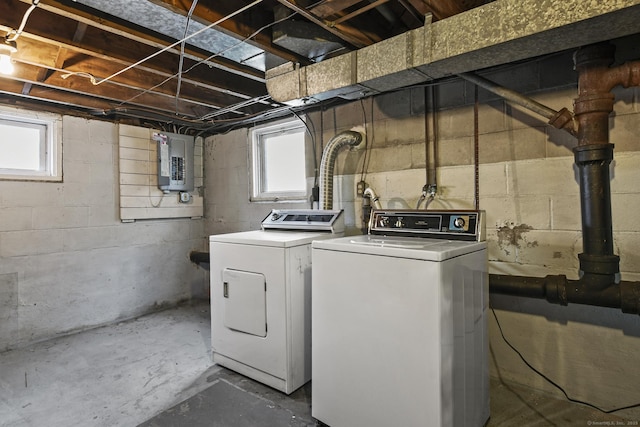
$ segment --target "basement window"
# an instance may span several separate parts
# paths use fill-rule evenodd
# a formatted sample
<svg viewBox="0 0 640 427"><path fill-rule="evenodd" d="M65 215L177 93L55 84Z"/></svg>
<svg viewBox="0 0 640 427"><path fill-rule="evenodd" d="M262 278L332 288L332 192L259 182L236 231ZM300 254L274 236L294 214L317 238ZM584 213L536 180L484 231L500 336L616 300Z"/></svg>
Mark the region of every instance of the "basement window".
<svg viewBox="0 0 640 427"><path fill-rule="evenodd" d="M15 115L0 113L0 179L17 180L61 181L61 163L58 157L60 150L57 134L56 118L40 118L41 114L33 114L40 117L30 117L26 114Z"/></svg>
<svg viewBox="0 0 640 427"><path fill-rule="evenodd" d="M296 119L256 127L250 130L252 159L251 201L257 201L306 200L307 190L305 166L305 125Z"/></svg>

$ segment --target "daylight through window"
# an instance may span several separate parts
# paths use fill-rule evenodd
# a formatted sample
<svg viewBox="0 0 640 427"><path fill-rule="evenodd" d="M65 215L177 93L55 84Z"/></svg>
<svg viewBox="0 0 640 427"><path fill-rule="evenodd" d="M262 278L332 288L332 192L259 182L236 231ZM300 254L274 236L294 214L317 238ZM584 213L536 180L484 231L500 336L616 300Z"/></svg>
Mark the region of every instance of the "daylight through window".
<svg viewBox="0 0 640 427"><path fill-rule="evenodd" d="M298 200L306 198L305 147L305 126L299 120L295 120L258 127L251 130L253 162L253 189L252 200Z"/></svg>
<svg viewBox="0 0 640 427"><path fill-rule="evenodd" d="M0 175L0 179L56 179L58 172L58 163L56 158L57 148L54 142L54 121L45 121L26 117L0 116Z"/></svg>

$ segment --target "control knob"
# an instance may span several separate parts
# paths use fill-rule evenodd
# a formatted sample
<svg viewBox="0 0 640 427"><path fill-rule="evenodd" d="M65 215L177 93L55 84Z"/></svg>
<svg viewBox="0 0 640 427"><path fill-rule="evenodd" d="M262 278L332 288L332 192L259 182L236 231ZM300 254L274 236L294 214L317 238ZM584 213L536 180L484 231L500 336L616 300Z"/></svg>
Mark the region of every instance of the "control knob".
<svg viewBox="0 0 640 427"><path fill-rule="evenodd" d="M277 221L281 216L281 215L277 213L273 213L271 217L272 222L273 221Z"/></svg>
<svg viewBox="0 0 640 427"><path fill-rule="evenodd" d="M402 218L398 218L396 222L395 223L395 227L398 228L402 228L406 225L405 224Z"/></svg>
<svg viewBox="0 0 640 427"><path fill-rule="evenodd" d="M456 228L464 228L465 224L465 222L464 218L460 217L456 218L455 218L453 223Z"/></svg>
<svg viewBox="0 0 640 427"><path fill-rule="evenodd" d="M386 217L381 217L379 220L379 226L382 227L387 227L389 224L389 219Z"/></svg>

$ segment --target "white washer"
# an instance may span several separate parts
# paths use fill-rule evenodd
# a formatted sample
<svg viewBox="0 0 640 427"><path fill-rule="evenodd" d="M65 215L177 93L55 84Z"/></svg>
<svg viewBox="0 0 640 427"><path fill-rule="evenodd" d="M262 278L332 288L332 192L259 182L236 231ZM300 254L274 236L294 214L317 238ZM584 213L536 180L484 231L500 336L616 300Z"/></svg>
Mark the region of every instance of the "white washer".
<svg viewBox="0 0 640 427"><path fill-rule="evenodd" d="M212 347L214 362L289 394L311 379L310 301L311 297L311 241L341 236L344 229L343 211L293 210L287 211L273 210L263 222L261 230L210 236L210 260Z"/></svg>
<svg viewBox="0 0 640 427"><path fill-rule="evenodd" d="M312 247L313 267L312 310L312 416L331 427L388 426L416 427L433 426L482 427L489 418L489 391L487 330L488 284L486 243L475 241L483 236L482 218L479 212L373 211L371 235L349 237L313 242Z"/></svg>

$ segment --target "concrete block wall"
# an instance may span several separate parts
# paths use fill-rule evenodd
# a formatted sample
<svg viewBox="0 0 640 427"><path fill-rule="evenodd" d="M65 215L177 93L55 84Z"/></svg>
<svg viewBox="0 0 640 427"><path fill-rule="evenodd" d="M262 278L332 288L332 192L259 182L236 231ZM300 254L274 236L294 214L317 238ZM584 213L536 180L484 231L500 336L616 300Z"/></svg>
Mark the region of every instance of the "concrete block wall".
<svg viewBox="0 0 640 427"><path fill-rule="evenodd" d="M578 255L582 249L578 184L573 164L574 138L546 125L545 120L479 89L479 208L486 210L490 271L496 273L541 276L564 273L570 278L578 278ZM363 146L340 152L337 161L333 207L344 208L349 233L360 232L361 199L356 195L356 184L362 177L379 195L384 208L414 208L426 181L425 134L432 142L436 133L438 196L430 207L446 209L474 208L473 86L456 78L438 84L434 89L437 109L435 130L431 119L432 88L415 88L382 95L308 114L308 119L316 130L317 158L329 139L341 131L364 125L367 130L366 151ZM566 389L570 396L610 409L640 402L640 371L631 366L640 352L640 316L627 315L618 310L577 305L562 308L539 300L491 295L491 303L506 335L530 362ZM640 89L616 89L615 111L610 120L611 140L616 145L612 176L615 251L620 254L623 280L640 280L640 228L635 220L640 204L640 137ZM264 212L248 202L247 166L247 130L214 137L208 142L206 160L207 210L215 215L207 220L206 230L221 231L255 228ZM487 77L556 109L572 107L577 77L572 68L571 52L498 70ZM495 320L490 313L491 375L564 396L525 366L516 354L503 342ZM617 413L630 419L640 419L639 409Z"/></svg>
<svg viewBox="0 0 640 427"><path fill-rule="evenodd" d="M60 335L128 318L193 297L206 296L206 273L189 261L189 251L205 249L203 220L179 219L122 224L119 217L118 188L118 141L117 124L65 116L62 120L63 150L63 182L53 183L0 180L0 351Z"/></svg>

